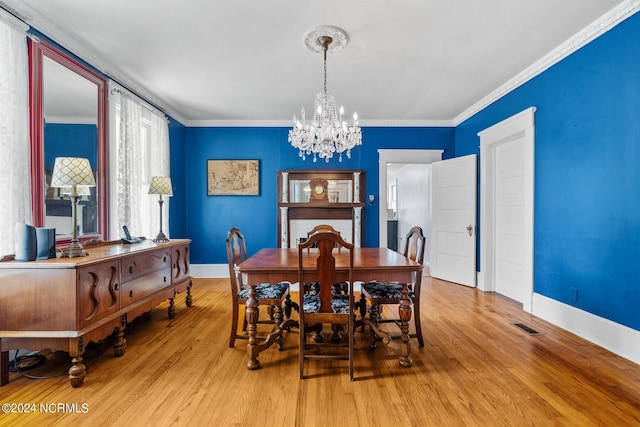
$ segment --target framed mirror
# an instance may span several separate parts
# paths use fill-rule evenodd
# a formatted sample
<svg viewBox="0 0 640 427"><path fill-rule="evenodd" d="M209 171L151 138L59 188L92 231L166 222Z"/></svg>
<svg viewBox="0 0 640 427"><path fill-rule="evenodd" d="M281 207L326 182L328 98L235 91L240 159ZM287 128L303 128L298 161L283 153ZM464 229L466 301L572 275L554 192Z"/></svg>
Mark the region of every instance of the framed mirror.
<svg viewBox="0 0 640 427"><path fill-rule="evenodd" d="M353 183L351 179L329 179L327 182L327 200L331 203L353 203ZM311 180L294 180L289 181L290 187L289 191L290 199L290 203L308 203L311 199L312 189L310 184Z"/></svg>
<svg viewBox="0 0 640 427"><path fill-rule="evenodd" d="M63 244L71 240L72 227L71 204L69 197L50 185L53 166L56 157L79 157L88 158L94 173L96 186L80 198L77 214L78 237L82 240L107 239L107 138L106 121L107 84L105 78L44 41L36 41L29 39L30 70L31 150L33 221L35 226L56 228L56 241Z"/></svg>

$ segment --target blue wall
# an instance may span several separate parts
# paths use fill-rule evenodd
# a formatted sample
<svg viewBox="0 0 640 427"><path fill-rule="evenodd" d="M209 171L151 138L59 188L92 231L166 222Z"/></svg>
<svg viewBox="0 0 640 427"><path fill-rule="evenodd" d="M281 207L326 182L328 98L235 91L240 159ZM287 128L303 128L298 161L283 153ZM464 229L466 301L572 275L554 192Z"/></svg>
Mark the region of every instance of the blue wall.
<svg viewBox="0 0 640 427"><path fill-rule="evenodd" d="M531 106L536 106L535 127L534 291L551 298L640 331L640 270L636 264L640 259L640 115L640 14L636 14L567 58L459 125L455 132L455 156L479 152L478 132ZM570 287L578 290L577 302L570 299Z"/></svg>
<svg viewBox="0 0 640 427"><path fill-rule="evenodd" d="M185 128L185 147L186 237L192 239L191 252L191 262L195 264L226 264L225 242L226 234L230 227L237 226L247 235L247 250L251 255L262 247L277 247L277 202L276 185L277 171L287 169L360 169L365 171L367 194L378 195L378 148L425 149L443 149L445 158L454 157L454 128L363 128L363 145L353 150L351 160L344 157L341 163L335 158L329 163L319 160L315 163L310 159L303 161L287 141L288 128ZM207 196L206 167L208 159L260 159L260 196ZM378 246L378 207L377 202L364 208L365 236L365 246ZM178 237L174 231L175 220L171 217L171 237ZM172 200L172 210L176 200Z"/></svg>
<svg viewBox="0 0 640 427"><path fill-rule="evenodd" d="M56 157L80 157L89 159L92 169L97 168L97 128L95 124L73 124L51 123L45 123L44 128L44 139L45 143L44 152L44 164L45 168L53 168Z"/></svg>
<svg viewBox="0 0 640 427"><path fill-rule="evenodd" d="M186 208L187 204L186 185L186 175L187 165L185 159L186 146L185 135L185 126L169 117L170 162L170 173L174 194L170 199L169 204L169 238L187 238L187 225Z"/></svg>

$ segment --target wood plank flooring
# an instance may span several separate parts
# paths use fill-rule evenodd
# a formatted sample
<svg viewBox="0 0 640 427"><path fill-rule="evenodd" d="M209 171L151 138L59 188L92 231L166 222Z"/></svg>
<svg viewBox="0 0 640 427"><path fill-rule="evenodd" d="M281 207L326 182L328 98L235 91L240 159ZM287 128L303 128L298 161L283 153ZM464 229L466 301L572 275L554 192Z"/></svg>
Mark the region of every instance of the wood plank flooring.
<svg viewBox="0 0 640 427"><path fill-rule="evenodd" d="M368 333L357 333L355 381L349 383L347 361L307 361L307 380L298 380L298 334L294 330L285 338L285 351L279 352L275 346L259 355L263 368L254 372L246 369L246 341L236 341L236 348L227 348L231 313L228 279L195 279L193 307L186 309L183 294L176 298L177 314L174 320L167 319L165 303L132 323L126 331L127 347L124 357L114 357L108 341L87 350L88 371L83 387L72 389L64 373L69 359L53 356L37 370L42 376L63 372L62 376L35 380L13 372L9 384L0 389L0 404L35 405L34 413L0 413L0 425L5 426L370 426L640 426L640 366L622 358L523 312L517 304L500 296L425 277L422 295L422 322L426 347L420 349L412 339L412 368L398 367L397 354L380 343L375 351L368 350ZM541 334L530 335L512 324L523 323ZM78 412L67 412L75 404Z"/></svg>

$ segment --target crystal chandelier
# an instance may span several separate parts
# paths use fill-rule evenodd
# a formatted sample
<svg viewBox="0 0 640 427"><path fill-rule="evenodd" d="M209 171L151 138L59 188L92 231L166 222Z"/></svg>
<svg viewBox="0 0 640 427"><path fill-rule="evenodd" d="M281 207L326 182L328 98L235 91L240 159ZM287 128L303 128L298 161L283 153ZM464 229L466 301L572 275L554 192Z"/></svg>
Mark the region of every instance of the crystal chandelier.
<svg viewBox="0 0 640 427"><path fill-rule="evenodd" d="M308 48L315 52L324 52L324 92L316 95L314 112L312 121L308 124L305 119L305 109L301 108L301 121L294 114L293 121L293 128L289 131L288 140L294 148L299 149L299 155L304 161L307 155L313 154L313 161L316 162L318 157L328 162L336 152L339 156L339 161L342 161L342 153L346 151L346 156L350 158L352 148L362 143L362 136L358 121L357 113L354 113L351 125L343 119L344 109L342 105L338 111L335 97L327 93L327 52L331 45L331 50L336 50L345 46L347 41L346 33L337 27L323 26L316 29L307 35L305 43Z"/></svg>

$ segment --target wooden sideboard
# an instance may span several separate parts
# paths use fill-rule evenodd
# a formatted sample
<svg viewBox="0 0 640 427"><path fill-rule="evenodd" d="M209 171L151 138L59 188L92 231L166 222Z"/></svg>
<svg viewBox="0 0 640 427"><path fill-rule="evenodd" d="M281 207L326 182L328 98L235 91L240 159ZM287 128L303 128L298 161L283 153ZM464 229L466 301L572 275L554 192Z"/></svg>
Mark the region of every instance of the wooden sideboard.
<svg viewBox="0 0 640 427"><path fill-rule="evenodd" d="M83 383L86 371L81 358L87 343L101 340L113 333L115 356L123 356L127 344L123 332L127 323L166 300L170 302L168 312L169 319L175 316L174 297L181 292L186 292L185 302L188 307L192 305L189 254L190 240L175 239L165 243L155 243L149 240L130 245L114 242L87 248L89 256L73 258L59 258L30 262L0 261L0 374L0 385L8 384L9 377L9 350L24 349L38 351L46 348L67 351L72 359L69 375L70 384L77 388Z"/></svg>

